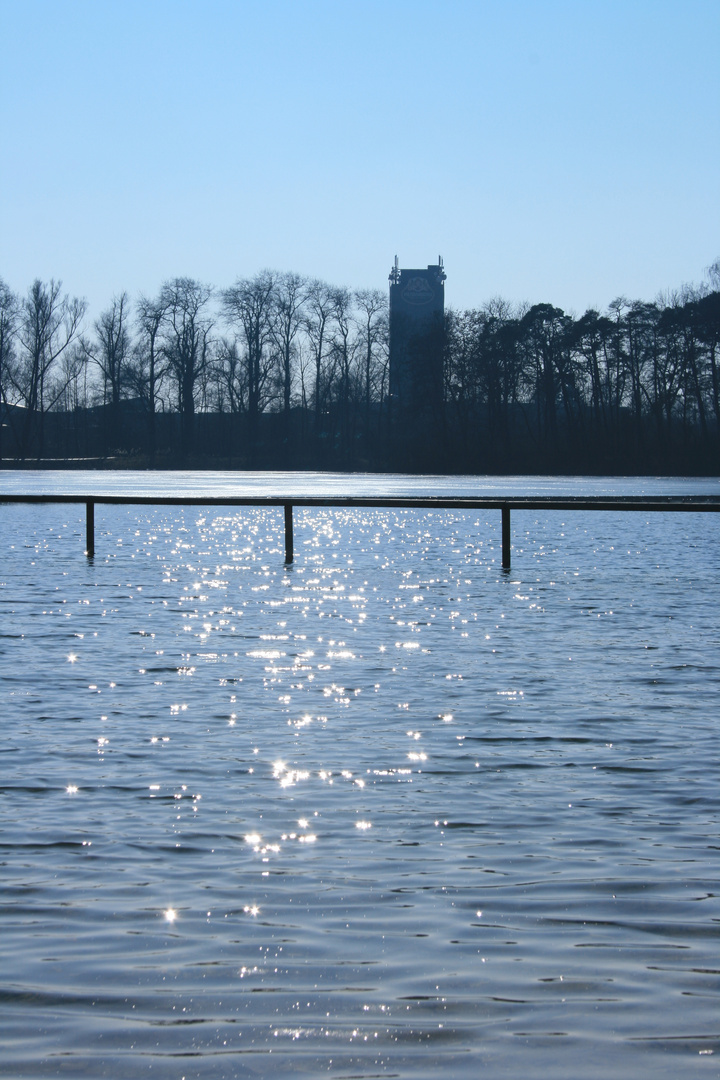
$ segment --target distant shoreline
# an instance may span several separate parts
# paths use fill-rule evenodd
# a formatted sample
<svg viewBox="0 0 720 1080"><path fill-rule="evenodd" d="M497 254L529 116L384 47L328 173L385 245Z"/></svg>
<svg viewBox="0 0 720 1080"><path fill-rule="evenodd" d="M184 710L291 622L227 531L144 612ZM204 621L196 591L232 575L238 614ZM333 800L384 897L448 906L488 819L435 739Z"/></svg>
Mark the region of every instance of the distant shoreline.
<svg viewBox="0 0 720 1080"><path fill-rule="evenodd" d="M80 458L5 459L0 461L0 471L78 471L119 472L136 471L159 472L278 472L277 465L249 464L245 459L190 455L181 460L171 454L158 454L152 464L146 455L126 455ZM597 476L622 477L627 476L720 477L720 469L663 470L659 472L639 472L610 470L550 471L546 469L534 470L527 469L502 471L450 470L449 475L518 476ZM305 462L293 467L283 467L281 472L325 472L354 474L361 473L384 475L400 472L410 475L426 475L426 470L400 470L374 469L368 466L350 469L311 469Z"/></svg>

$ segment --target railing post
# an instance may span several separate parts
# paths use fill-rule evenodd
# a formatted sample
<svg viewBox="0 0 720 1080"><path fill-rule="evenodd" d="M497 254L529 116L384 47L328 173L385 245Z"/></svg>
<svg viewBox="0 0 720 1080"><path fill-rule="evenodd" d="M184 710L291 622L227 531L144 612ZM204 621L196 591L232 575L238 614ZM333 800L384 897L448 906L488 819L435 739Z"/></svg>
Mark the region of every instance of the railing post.
<svg viewBox="0 0 720 1080"><path fill-rule="evenodd" d="M95 552L94 529L94 501L87 499L86 506L86 555L90 558L94 557Z"/></svg>
<svg viewBox="0 0 720 1080"><path fill-rule="evenodd" d="M293 535L293 527L292 504L285 503L284 508L285 540L285 565L292 564L294 558Z"/></svg>
<svg viewBox="0 0 720 1080"><path fill-rule="evenodd" d="M503 570L509 570L511 567L511 522L510 507L506 505L502 505L502 566Z"/></svg>

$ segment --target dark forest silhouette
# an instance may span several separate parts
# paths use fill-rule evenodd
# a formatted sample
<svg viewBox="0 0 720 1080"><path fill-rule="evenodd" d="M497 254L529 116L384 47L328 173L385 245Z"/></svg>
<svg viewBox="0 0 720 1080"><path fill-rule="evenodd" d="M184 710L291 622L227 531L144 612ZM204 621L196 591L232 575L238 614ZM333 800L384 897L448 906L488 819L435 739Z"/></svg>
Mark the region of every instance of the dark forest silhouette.
<svg viewBox="0 0 720 1080"><path fill-rule="evenodd" d="M399 430L389 394L388 305L385 291L344 289L291 273L263 272L219 291L187 277L166 282L155 297L141 297L132 304L124 293L88 325L85 302L63 295L60 283L35 281L25 296L17 296L0 279L0 460L5 466L71 459L123 467L203 467L416 470L444 472L667 473L718 474L720 464L720 260L710 268L706 285L684 287L650 302L617 298L602 312L589 310L577 318L548 303L513 305L496 298L476 309L445 312L443 399L432 403L432 431Z"/></svg>

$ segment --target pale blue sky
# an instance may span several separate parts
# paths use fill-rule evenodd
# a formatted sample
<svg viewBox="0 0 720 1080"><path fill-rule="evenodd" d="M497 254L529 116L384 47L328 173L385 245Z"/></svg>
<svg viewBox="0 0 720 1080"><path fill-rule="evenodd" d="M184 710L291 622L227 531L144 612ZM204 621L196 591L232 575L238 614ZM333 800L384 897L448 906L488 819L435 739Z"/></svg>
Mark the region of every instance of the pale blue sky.
<svg viewBox="0 0 720 1080"><path fill-rule="evenodd" d="M296 271L353 287L385 287L393 256L409 267L445 258L448 303L467 308L498 294L512 301L549 301L572 312L606 304L619 294L643 299L695 280L720 253L720 8L719 0L508 0L492 3L481 0L265 0L0 0L0 277L22 292L36 276L61 278L68 292L88 298L94 318L118 291L154 293L166 278L187 275L221 287L266 267Z"/></svg>

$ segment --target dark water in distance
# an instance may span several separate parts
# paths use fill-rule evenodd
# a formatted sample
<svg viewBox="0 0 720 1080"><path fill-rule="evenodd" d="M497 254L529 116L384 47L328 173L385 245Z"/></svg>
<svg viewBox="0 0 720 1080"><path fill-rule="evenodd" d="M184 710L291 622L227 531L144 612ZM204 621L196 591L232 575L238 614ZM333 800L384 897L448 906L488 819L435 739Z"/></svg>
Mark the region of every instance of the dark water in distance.
<svg viewBox="0 0 720 1080"><path fill-rule="evenodd" d="M83 507L0 505L0 1001L0 1075L15 1077L406 1077L717 1077L720 1073L720 709L720 518L715 514L513 513L513 571L501 572L499 512L295 509L295 566L283 568L282 512L275 509L97 507L95 560L85 560ZM382 491L456 493L608 494L717 492L715 480L384 477ZM0 490L94 491L220 489L239 480L229 474L0 474ZM241 483L304 492L378 493L377 479L256 474Z"/></svg>

